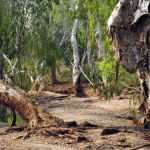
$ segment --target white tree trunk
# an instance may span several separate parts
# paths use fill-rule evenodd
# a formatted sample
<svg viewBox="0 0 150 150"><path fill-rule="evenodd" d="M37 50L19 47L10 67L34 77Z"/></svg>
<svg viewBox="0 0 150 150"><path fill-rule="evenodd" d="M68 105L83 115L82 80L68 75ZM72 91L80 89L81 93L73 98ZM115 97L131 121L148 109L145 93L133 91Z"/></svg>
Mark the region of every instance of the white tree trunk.
<svg viewBox="0 0 150 150"><path fill-rule="evenodd" d="M79 23L78 19L75 19L71 35L71 41L73 49L73 57L74 61L73 68L73 80L74 92L75 96L79 97L83 96L83 89L81 85L81 73L79 65L79 61L80 62L78 49L77 40L76 35L77 37L77 31L79 24Z"/></svg>
<svg viewBox="0 0 150 150"><path fill-rule="evenodd" d="M78 80L80 72L79 65L79 55L77 41L76 37L77 35L77 31L79 23L78 19L75 19L71 35L71 39L73 50L73 57L74 61L73 72L73 84L77 84L76 83Z"/></svg>

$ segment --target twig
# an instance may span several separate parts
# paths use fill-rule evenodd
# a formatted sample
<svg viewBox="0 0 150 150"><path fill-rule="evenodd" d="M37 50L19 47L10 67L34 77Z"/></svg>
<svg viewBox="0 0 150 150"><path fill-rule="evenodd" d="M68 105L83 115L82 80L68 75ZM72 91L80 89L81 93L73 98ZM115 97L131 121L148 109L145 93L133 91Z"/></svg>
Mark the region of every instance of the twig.
<svg viewBox="0 0 150 150"><path fill-rule="evenodd" d="M80 66L79 67L82 73L86 78L93 87L94 87L94 85L87 76L84 72Z"/></svg>

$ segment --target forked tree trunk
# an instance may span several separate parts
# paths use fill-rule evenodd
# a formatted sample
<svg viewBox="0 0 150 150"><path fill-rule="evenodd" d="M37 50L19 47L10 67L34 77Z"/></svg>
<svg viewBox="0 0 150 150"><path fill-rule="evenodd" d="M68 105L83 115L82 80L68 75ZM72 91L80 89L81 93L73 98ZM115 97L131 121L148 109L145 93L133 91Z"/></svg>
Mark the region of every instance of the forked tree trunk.
<svg viewBox="0 0 150 150"><path fill-rule="evenodd" d="M4 81L0 80L0 104L2 104L11 108L14 110L16 110L23 119L27 122L27 126L32 129L32 128L39 127L45 125L52 124L57 125L58 121L60 123L64 123L63 122L62 120L51 116L40 103L30 97L22 90L16 86L12 83L11 84L13 85L8 85L8 82L7 85Z"/></svg>

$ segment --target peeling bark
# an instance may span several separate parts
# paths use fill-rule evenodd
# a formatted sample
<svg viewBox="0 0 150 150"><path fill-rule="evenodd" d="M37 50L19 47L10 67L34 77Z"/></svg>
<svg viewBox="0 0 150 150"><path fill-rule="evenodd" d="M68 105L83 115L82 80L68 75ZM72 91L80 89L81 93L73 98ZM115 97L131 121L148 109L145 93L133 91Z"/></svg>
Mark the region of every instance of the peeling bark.
<svg viewBox="0 0 150 150"><path fill-rule="evenodd" d="M108 21L108 34L111 39L113 39L114 45L114 49L116 56L116 60L117 62L122 61L122 64L125 69L130 73L136 73L137 71L140 80L141 86L141 96L142 102L139 108L141 115L145 117L144 122L146 128L150 122L150 109L149 104L150 94L149 96L150 90L150 56L150 22L150 1L146 0L131 0L133 1L127 0L120 0L115 8L112 13Z"/></svg>

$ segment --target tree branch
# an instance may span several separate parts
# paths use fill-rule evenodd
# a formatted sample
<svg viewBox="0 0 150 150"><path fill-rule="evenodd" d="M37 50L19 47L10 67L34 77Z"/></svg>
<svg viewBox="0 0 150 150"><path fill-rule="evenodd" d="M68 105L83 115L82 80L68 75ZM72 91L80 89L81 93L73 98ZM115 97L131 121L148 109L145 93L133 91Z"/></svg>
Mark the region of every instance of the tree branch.
<svg viewBox="0 0 150 150"><path fill-rule="evenodd" d="M5 59L9 64L12 70L13 66L12 63L8 57L1 51L3 56Z"/></svg>

